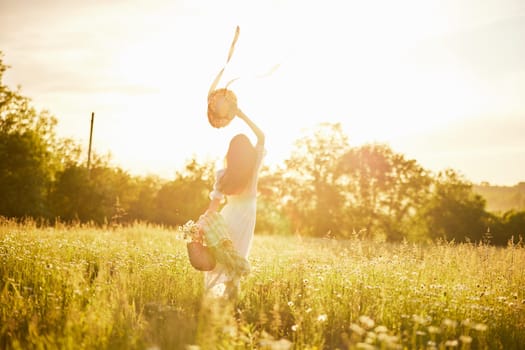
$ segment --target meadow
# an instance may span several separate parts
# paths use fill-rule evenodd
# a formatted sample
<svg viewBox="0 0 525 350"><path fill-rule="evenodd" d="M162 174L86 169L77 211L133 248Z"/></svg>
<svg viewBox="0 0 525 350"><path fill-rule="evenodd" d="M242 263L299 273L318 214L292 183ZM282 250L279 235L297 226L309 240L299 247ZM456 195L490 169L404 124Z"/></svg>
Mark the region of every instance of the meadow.
<svg viewBox="0 0 525 350"><path fill-rule="evenodd" d="M253 271L243 282L239 298L232 302L203 297L203 275L192 269L188 261L184 242L176 230L143 224L121 227L67 226L41 227L30 221L20 224L7 220L0 220L0 349L367 349L525 349L525 249L522 243L499 248L484 244L459 244L443 241L427 244L373 242L356 237L345 241L288 236L256 235L250 258Z"/></svg>

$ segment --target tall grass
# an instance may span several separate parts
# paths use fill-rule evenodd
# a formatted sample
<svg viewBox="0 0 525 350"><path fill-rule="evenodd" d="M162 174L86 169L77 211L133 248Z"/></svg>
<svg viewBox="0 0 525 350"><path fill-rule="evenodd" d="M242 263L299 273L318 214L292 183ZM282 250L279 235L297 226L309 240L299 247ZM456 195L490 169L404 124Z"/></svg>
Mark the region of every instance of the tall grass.
<svg viewBox="0 0 525 350"><path fill-rule="evenodd" d="M239 300L229 302L203 297L202 275L189 266L184 243L172 229L140 224L123 228L101 228L77 226L40 228L30 222L18 224L3 219L0 223L0 349L50 348L71 349L262 349L521 349L525 343L525 249L521 243L502 249L485 245L438 243L429 245L389 244L360 240L305 239L297 236L256 236L250 259L254 272L243 281Z"/></svg>

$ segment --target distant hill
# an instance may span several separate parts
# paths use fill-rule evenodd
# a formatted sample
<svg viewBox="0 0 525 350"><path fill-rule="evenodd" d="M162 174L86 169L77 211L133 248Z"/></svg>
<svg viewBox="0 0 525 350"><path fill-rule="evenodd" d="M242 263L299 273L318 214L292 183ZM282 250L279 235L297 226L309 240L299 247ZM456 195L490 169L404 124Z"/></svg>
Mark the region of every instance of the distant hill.
<svg viewBox="0 0 525 350"><path fill-rule="evenodd" d="M486 209L491 212L503 212L511 210L521 211L525 211L525 182L521 182L514 186L495 186L485 183L478 185L474 185L473 188L474 192L477 193L487 200L487 204Z"/></svg>

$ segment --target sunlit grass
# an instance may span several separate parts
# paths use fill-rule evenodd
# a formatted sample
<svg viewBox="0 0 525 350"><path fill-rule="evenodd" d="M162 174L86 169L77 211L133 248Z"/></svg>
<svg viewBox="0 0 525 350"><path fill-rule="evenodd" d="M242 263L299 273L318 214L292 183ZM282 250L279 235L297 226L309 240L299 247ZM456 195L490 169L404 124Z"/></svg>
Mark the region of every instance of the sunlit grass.
<svg viewBox="0 0 525 350"><path fill-rule="evenodd" d="M389 244L360 240L339 241L324 239L306 239L295 236L256 236L250 259L254 272L243 281L240 299L233 304L202 299L202 275L191 268L187 259L184 243L172 229L138 224L125 228L64 227L40 228L30 222L20 225L3 220L0 224L0 348L182 349L191 344L197 348L253 349L268 348L323 349L519 349L525 342L525 250L522 244L503 249L482 245L439 243L429 245Z"/></svg>

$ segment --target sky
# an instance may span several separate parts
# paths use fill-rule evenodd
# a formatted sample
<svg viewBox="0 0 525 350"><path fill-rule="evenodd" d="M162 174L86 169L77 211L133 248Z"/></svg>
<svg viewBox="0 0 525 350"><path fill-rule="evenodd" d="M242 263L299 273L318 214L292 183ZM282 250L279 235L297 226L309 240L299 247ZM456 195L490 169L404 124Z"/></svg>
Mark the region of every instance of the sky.
<svg viewBox="0 0 525 350"><path fill-rule="evenodd" d="M148 1L118 0L0 0L0 49L9 68L3 82L13 88L20 86L22 95L30 97L37 110L45 109L58 118L57 132L61 136L75 139L87 150L91 112L95 113L93 147L98 154L111 153L112 162L133 174L156 174L170 179L192 156L202 160L221 160L233 135L242 132L255 139L246 126L236 118L227 128L215 129L208 124L206 113L208 89L218 72L224 65L236 26L240 27L239 40L219 86L234 78L240 78L230 86L238 98L239 106L266 134L267 164L280 164L290 156L294 142L321 122L341 123L352 147L374 142L384 143L433 172L453 168L474 183L487 182L496 185L515 185L525 179L525 0L418 0L318 1L277 0L257 1L223 0L152 0ZM277 64L278 69L265 76Z"/></svg>

